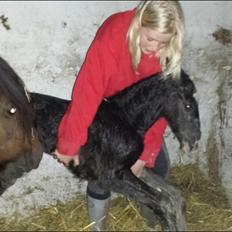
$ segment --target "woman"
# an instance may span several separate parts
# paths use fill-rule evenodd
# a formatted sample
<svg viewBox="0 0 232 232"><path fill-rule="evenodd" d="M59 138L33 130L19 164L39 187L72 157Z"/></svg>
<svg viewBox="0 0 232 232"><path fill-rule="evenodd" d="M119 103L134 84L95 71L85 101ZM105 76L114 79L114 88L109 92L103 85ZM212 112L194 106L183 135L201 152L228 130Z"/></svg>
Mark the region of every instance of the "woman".
<svg viewBox="0 0 232 232"><path fill-rule="evenodd" d="M77 165L79 164L78 153L80 148L87 140L87 131L93 119L100 104L104 97L109 97L142 79L161 71L165 74L172 74L173 78L178 78L180 74L182 42L184 27L184 19L182 10L178 1L142 1L136 8L128 11L116 13L107 18L98 30L94 39L89 48L82 66L76 79L73 89L71 102L59 125L57 146L55 153L58 159L66 165L72 160ZM162 117L146 133L144 139L144 149L140 157L131 169L134 174L140 177L145 167L150 169L153 168L156 173L164 177L167 175L169 164L168 154L163 143L163 135L167 126L166 120ZM109 201L110 194L105 192L93 182L88 182L87 195L89 215L91 221L96 221L104 215ZM94 229L102 229L103 223L99 221Z"/></svg>

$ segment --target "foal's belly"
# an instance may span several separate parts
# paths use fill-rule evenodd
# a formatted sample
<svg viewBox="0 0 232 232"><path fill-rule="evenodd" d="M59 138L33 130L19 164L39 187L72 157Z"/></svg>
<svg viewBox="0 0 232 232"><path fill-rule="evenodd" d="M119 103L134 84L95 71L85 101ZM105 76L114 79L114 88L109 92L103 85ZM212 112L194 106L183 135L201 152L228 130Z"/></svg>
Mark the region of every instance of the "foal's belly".
<svg viewBox="0 0 232 232"><path fill-rule="evenodd" d="M124 167L128 167L132 166L139 157L143 149L143 140L133 127L124 120L117 115L112 113L108 110L103 110L98 111L98 112L90 128L89 127L88 140L86 146L88 146L94 154L95 158L100 160L101 163L105 164L105 168L110 168L119 169Z"/></svg>

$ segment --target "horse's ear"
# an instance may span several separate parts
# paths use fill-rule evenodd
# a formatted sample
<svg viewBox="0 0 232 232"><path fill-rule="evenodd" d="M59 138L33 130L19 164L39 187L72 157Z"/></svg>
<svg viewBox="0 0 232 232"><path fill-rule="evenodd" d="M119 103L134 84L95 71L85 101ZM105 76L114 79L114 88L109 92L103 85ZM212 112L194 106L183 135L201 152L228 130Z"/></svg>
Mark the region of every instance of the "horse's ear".
<svg viewBox="0 0 232 232"><path fill-rule="evenodd" d="M190 78L188 74L182 69L181 70L180 80L181 82L181 87L186 94L189 95L194 95L192 94L196 93L196 88L193 82Z"/></svg>

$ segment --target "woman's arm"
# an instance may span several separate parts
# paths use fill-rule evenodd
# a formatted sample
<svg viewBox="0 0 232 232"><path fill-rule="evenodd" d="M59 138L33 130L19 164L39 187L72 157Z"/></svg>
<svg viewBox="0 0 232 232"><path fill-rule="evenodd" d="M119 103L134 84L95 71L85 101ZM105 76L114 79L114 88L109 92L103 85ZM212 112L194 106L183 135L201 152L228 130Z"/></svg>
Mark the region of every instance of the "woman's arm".
<svg viewBox="0 0 232 232"><path fill-rule="evenodd" d="M88 51L85 61L82 66L75 83L72 94L72 99L70 104L67 110L60 123L58 131L58 139L57 148L60 153L70 156L74 156L78 153L80 146L84 145L87 140L87 132L88 128L92 122L98 108L104 96L105 89L106 89L109 77L109 73L107 71L109 66L111 71L114 69L115 63L114 59L110 52L106 46L102 44L100 40L95 40Z"/></svg>
<svg viewBox="0 0 232 232"><path fill-rule="evenodd" d="M150 168L154 167L155 161L160 151L162 145L163 139L163 135L168 124L165 118L160 118L157 122L153 124L153 125L146 133L144 139L144 149L139 159L145 161L145 166Z"/></svg>

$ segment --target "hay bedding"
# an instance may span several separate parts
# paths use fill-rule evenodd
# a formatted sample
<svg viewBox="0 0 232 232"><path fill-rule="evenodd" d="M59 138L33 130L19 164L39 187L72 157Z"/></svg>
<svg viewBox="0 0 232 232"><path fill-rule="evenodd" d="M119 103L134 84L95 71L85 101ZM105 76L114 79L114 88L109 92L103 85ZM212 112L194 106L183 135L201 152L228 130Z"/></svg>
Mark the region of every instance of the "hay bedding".
<svg viewBox="0 0 232 232"><path fill-rule="evenodd" d="M194 165L187 165L174 168L172 171L170 178L173 183L181 189L187 201L187 217L188 227L190 230L215 231L223 230L224 231L232 231L232 209L226 196L224 189L220 186L216 185L205 178L198 168Z"/></svg>
<svg viewBox="0 0 232 232"><path fill-rule="evenodd" d="M171 172L169 181L180 188L187 200L187 220L189 230L215 231L222 230L232 230L232 210L226 197L223 189L219 186L217 186L205 179L201 172L193 165L187 165L173 168ZM11 218L4 218L0 219L0 230L5 231L78 231L76 230L88 231L90 225L88 224L86 203L84 196L80 195L68 202L42 209L32 217L21 219L16 215ZM124 197L118 197L112 200L108 218L108 222L109 230L114 231L142 231L151 229L146 224L146 223L141 216L136 205L131 200ZM154 229L158 231L160 230L160 226L158 225Z"/></svg>

